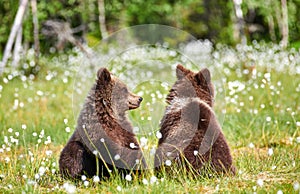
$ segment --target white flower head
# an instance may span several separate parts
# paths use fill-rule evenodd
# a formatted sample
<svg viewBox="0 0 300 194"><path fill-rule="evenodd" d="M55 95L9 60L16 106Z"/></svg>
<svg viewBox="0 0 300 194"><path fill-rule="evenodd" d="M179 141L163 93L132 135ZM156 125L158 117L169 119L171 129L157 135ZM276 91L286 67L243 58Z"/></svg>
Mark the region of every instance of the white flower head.
<svg viewBox="0 0 300 194"><path fill-rule="evenodd" d="M84 186L87 187L88 187L89 183L89 181L85 180L84 182Z"/></svg>
<svg viewBox="0 0 300 194"><path fill-rule="evenodd" d="M293 187L295 191L299 190L300 186L299 182L295 182L293 185Z"/></svg>
<svg viewBox="0 0 300 194"><path fill-rule="evenodd" d="M98 153L97 149L96 151L95 149L92 153L95 155L99 154Z"/></svg>
<svg viewBox="0 0 300 194"><path fill-rule="evenodd" d="M121 191L122 190L121 186L117 186L116 190L117 188L117 191Z"/></svg>
<svg viewBox="0 0 300 194"><path fill-rule="evenodd" d="M167 166L171 166L172 162L170 160L166 160L165 163Z"/></svg>
<svg viewBox="0 0 300 194"><path fill-rule="evenodd" d="M278 194L283 194L283 191L282 190L278 190L277 193Z"/></svg>
<svg viewBox="0 0 300 194"><path fill-rule="evenodd" d="M93 178L93 182L96 183L100 182L100 180L99 176L94 176Z"/></svg>
<svg viewBox="0 0 300 194"><path fill-rule="evenodd" d="M21 127L24 131L27 127L25 124L22 124Z"/></svg>
<svg viewBox="0 0 300 194"><path fill-rule="evenodd" d="M76 192L76 186L70 183L65 183L64 182L63 187L66 191L67 193L72 194Z"/></svg>
<svg viewBox="0 0 300 194"><path fill-rule="evenodd" d="M262 179L258 179L257 181L257 185L261 187L262 187L264 183Z"/></svg>
<svg viewBox="0 0 300 194"><path fill-rule="evenodd" d="M116 161L120 159L120 155L118 154L117 153L114 157L114 158Z"/></svg>
<svg viewBox="0 0 300 194"><path fill-rule="evenodd" d="M35 179L39 179L40 177L40 175L39 174L35 174Z"/></svg>
<svg viewBox="0 0 300 194"><path fill-rule="evenodd" d="M88 178L84 175L82 175L81 178L82 181L84 181Z"/></svg>
<svg viewBox="0 0 300 194"><path fill-rule="evenodd" d="M274 149L270 148L268 150L268 155L271 156L273 155L273 150Z"/></svg>
<svg viewBox="0 0 300 194"><path fill-rule="evenodd" d="M128 174L125 176L125 180L130 181L132 181L132 176Z"/></svg>
<svg viewBox="0 0 300 194"><path fill-rule="evenodd" d="M141 137L140 139L141 147L145 147L147 145L148 139L144 137Z"/></svg>
<svg viewBox="0 0 300 194"><path fill-rule="evenodd" d="M40 176L44 175L45 171L46 173L46 168L42 166L39 168L39 174Z"/></svg>
<svg viewBox="0 0 300 194"><path fill-rule="evenodd" d="M197 156L199 152L196 150L195 149L193 153L195 157L196 156Z"/></svg>
<svg viewBox="0 0 300 194"><path fill-rule="evenodd" d="M64 120L64 124L67 124L68 123L68 119L66 117Z"/></svg>
<svg viewBox="0 0 300 194"><path fill-rule="evenodd" d="M154 184L157 180L157 177L155 176L151 176L150 180L150 184Z"/></svg>
<svg viewBox="0 0 300 194"><path fill-rule="evenodd" d="M144 185L148 185L149 184L148 180L144 178L142 181Z"/></svg>
<svg viewBox="0 0 300 194"><path fill-rule="evenodd" d="M254 148L255 146L252 142L247 146L250 148Z"/></svg>
<svg viewBox="0 0 300 194"><path fill-rule="evenodd" d="M157 131L156 134L156 136L158 139L162 138L162 135L160 131Z"/></svg>

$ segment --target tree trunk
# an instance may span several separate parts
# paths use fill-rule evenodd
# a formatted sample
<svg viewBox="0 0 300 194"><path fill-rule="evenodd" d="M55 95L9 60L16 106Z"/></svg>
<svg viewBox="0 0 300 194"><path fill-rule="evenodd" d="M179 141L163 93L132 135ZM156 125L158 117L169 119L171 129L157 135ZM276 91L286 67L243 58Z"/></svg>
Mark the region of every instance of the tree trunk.
<svg viewBox="0 0 300 194"><path fill-rule="evenodd" d="M22 0L19 6L10 34L5 48L2 60L0 64L0 75L3 73L4 69L5 66L8 60L11 53L12 46L14 42L16 35L22 23L24 14L28 3L28 0Z"/></svg>
<svg viewBox="0 0 300 194"><path fill-rule="evenodd" d="M241 8L242 0L233 0L234 5L235 15L237 20L236 21L236 25L238 30L239 38L242 44L246 44L247 42L247 40L245 35L244 24L245 23L243 17L243 13Z"/></svg>
<svg viewBox="0 0 300 194"><path fill-rule="evenodd" d="M268 18L268 24L270 37L273 42L276 42L276 37L275 30L274 19L272 15L270 15L266 18Z"/></svg>
<svg viewBox="0 0 300 194"><path fill-rule="evenodd" d="M13 58L12 65L14 68L18 66L20 59L21 52L22 48L22 26L21 26L18 31L16 37L17 35L16 40L14 45L14 49Z"/></svg>
<svg viewBox="0 0 300 194"><path fill-rule="evenodd" d="M102 38L102 39L107 37L108 35L107 28L106 30L105 17L105 7L104 0L98 0L98 4L99 16L99 21L100 31Z"/></svg>
<svg viewBox="0 0 300 194"><path fill-rule="evenodd" d="M37 1L35 0L31 0L31 4L32 12L33 21L34 33L33 31L34 38L34 42L35 58L35 63L38 64L39 60L40 51L39 34L38 20L37 15Z"/></svg>
<svg viewBox="0 0 300 194"><path fill-rule="evenodd" d="M281 24L282 28L281 30L282 32L282 40L281 42L283 47L286 48L288 44L289 29L288 28L288 18L287 1L285 0L281 0L282 17L282 26Z"/></svg>

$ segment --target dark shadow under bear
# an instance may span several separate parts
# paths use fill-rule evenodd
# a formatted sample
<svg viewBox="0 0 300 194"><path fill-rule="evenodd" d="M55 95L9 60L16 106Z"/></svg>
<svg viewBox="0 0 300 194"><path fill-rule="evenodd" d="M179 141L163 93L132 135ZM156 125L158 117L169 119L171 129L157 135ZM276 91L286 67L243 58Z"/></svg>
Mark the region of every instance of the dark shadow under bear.
<svg viewBox="0 0 300 194"><path fill-rule="evenodd" d="M142 100L142 98L128 91L127 86L115 77L111 75L109 71L105 68L98 69L96 83L94 84L87 97L78 119L76 129L68 142L62 151L60 156L59 163L60 172L64 175L69 177L76 178L84 174L90 176L97 175L101 177L105 177L109 176L112 170L117 169L122 172L125 171L126 173L131 170L140 170L146 168L146 166L141 149L135 136L131 125L126 116L125 112L130 109L138 108Z"/></svg>
<svg viewBox="0 0 300 194"><path fill-rule="evenodd" d="M225 173L235 174L235 168L232 163L232 158L229 147L223 134L214 112L212 108L214 99L214 89L211 80L209 69L203 69L196 74L180 65L178 65L176 70L177 80L171 89L169 94L166 99L168 104L163 119L161 120L160 131L163 137L159 140L155 158L155 166L157 171L161 171L162 167L167 168L173 164L181 165L186 162L193 172L201 173L205 166L209 166L213 171Z"/></svg>

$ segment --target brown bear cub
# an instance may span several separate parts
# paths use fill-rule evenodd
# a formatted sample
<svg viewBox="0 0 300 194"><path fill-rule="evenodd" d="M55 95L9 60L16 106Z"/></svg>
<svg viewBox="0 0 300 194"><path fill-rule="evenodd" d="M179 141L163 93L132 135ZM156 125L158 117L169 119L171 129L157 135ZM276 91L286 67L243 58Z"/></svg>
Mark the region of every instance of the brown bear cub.
<svg viewBox="0 0 300 194"><path fill-rule="evenodd" d="M162 136L159 140L155 156L155 164L156 170L160 171L163 167L167 169L173 164L180 165L187 164L189 168L186 170L201 173L207 167L213 171L217 172L235 174L235 168L233 165L232 158L229 147L223 134L214 112L212 108L214 99L214 90L209 70L205 68L196 73L184 68L182 65L178 65L176 70L177 80L171 89L166 99L167 103L169 104L166 108L165 114L160 125L160 132Z"/></svg>
<svg viewBox="0 0 300 194"><path fill-rule="evenodd" d="M60 172L64 175L74 178L80 177L81 175L105 177L109 176L112 170L117 169L123 173L132 170L139 170L146 167L142 152L140 148L137 140L133 132L133 129L125 114L127 110L138 108L142 100L142 98L129 92L125 84L115 77L111 75L109 71L105 68L100 68L97 73L97 77L96 82L91 89L86 99L83 107L78 118L76 130L62 151L60 156L59 163Z"/></svg>

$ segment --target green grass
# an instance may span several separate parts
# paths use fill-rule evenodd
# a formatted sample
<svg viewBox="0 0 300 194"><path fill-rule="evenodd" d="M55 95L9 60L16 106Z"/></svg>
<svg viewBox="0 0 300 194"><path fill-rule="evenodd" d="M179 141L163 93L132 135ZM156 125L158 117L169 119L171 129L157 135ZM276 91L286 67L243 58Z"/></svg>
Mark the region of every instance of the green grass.
<svg viewBox="0 0 300 194"><path fill-rule="evenodd" d="M42 69L33 80L22 81L20 75L5 83L4 78L8 78L7 74L0 81L2 88L0 102L0 193L43 193L48 192L65 193L64 183L69 183L76 186L77 193L211 193L275 193L280 190L284 193L300 193L293 188L300 180L300 76L274 70L270 70L271 77L269 81L264 77L265 69L256 68L259 74L256 79L249 76L237 76L232 68L231 75L225 76L226 99L221 99L217 97L215 107L217 114L221 114L224 108L222 104L226 101L226 113L222 128L231 147L234 160L238 172L236 176L216 176L205 175L196 177L174 171L171 175L165 172L158 176L156 182L152 169L137 177L133 175L132 181L128 181L117 175L95 184L92 179L88 179L90 185L86 186L82 180L73 181L61 178L58 173L58 160L60 152L70 136L76 125L76 120L73 116L72 99L74 75L67 65L60 67L52 65L42 65ZM164 110L164 98L168 90L159 83L145 82L134 89L135 92L143 91L144 102L140 108L131 112L129 116L134 126L138 126L140 130L138 137L147 137L149 146L143 150L147 152L158 143L154 133L159 129L158 125ZM229 82L236 80L246 88L231 95ZM48 81L45 77L50 73L58 74ZM65 132L68 126L71 132ZM14 107L17 99L19 105ZM154 97L157 102L152 102ZM25 105L20 108L20 103ZM70 74L64 73L70 70ZM268 153L272 150L273 154ZM41 172L40 176L36 177Z"/></svg>

